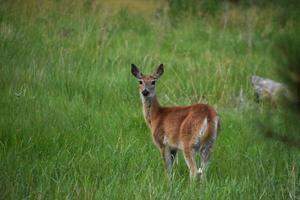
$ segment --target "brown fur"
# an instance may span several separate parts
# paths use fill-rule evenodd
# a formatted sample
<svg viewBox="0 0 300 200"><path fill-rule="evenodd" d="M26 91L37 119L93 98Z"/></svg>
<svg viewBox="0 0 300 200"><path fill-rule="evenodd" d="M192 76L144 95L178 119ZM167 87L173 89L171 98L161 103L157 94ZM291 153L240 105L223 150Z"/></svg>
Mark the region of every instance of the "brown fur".
<svg viewBox="0 0 300 200"><path fill-rule="evenodd" d="M151 106L150 107L143 105L144 112L149 114L144 116L147 123L150 128L153 135L154 142L159 146L163 146L163 139L165 135L170 139L171 143L175 145L181 142L185 145L184 146L193 144L193 136L198 134L200 128L205 117L207 117L208 123L208 128L203 137L203 142L209 138L212 133L211 132L212 121L217 115L213 108L208 105L204 104L197 104L189 106L183 107L184 106L176 107L161 107L156 98L156 96Z"/></svg>

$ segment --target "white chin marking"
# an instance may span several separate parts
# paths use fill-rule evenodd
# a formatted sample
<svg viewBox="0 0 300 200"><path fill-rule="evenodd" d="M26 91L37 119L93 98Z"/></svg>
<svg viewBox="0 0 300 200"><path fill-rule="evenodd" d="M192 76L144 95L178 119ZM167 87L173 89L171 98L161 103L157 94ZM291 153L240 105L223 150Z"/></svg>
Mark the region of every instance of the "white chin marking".
<svg viewBox="0 0 300 200"><path fill-rule="evenodd" d="M151 101L151 100L154 96L154 95L150 93L149 95L145 96L142 94L140 95L143 102L147 101L147 102Z"/></svg>

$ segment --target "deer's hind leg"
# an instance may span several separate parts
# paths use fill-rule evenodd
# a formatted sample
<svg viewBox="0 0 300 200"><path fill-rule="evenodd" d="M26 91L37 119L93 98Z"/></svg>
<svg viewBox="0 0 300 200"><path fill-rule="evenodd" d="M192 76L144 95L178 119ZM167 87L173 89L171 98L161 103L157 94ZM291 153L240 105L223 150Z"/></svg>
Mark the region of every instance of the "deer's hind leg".
<svg viewBox="0 0 300 200"><path fill-rule="evenodd" d="M202 145L200 149L201 163L201 169L200 167L199 171L201 174L201 179L204 180L206 179L206 174L208 167L210 157L212 152L213 140L209 139L206 143Z"/></svg>
<svg viewBox="0 0 300 200"><path fill-rule="evenodd" d="M201 169L201 179L206 179L206 174L208 167L210 157L211 157L213 145L218 134L220 127L220 123L219 118L218 116L214 118L213 123L211 135L211 137L201 145L200 149L201 163L201 168L198 170L200 171Z"/></svg>
<svg viewBox="0 0 300 200"><path fill-rule="evenodd" d="M190 172L190 178L194 179L197 178L197 167L195 159L195 150L193 148L186 147L183 151L185 160Z"/></svg>

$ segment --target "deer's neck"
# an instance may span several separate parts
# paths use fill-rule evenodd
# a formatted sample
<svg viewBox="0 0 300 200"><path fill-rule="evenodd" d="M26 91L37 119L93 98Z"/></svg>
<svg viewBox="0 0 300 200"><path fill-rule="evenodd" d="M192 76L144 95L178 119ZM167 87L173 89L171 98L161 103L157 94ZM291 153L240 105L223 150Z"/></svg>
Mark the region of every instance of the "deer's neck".
<svg viewBox="0 0 300 200"><path fill-rule="evenodd" d="M150 98L146 98L142 97L143 99L142 98L143 105L143 109L144 117L149 126L152 127L154 119L158 116L160 108L161 108L156 96L156 95Z"/></svg>

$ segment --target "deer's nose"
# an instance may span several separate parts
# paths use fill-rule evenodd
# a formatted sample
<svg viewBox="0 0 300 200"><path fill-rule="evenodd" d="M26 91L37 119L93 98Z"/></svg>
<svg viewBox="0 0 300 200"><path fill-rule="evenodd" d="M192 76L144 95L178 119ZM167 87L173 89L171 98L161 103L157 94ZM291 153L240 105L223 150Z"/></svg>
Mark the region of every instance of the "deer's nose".
<svg viewBox="0 0 300 200"><path fill-rule="evenodd" d="M142 92L143 96L147 96L149 93L149 91L147 90L143 90Z"/></svg>

